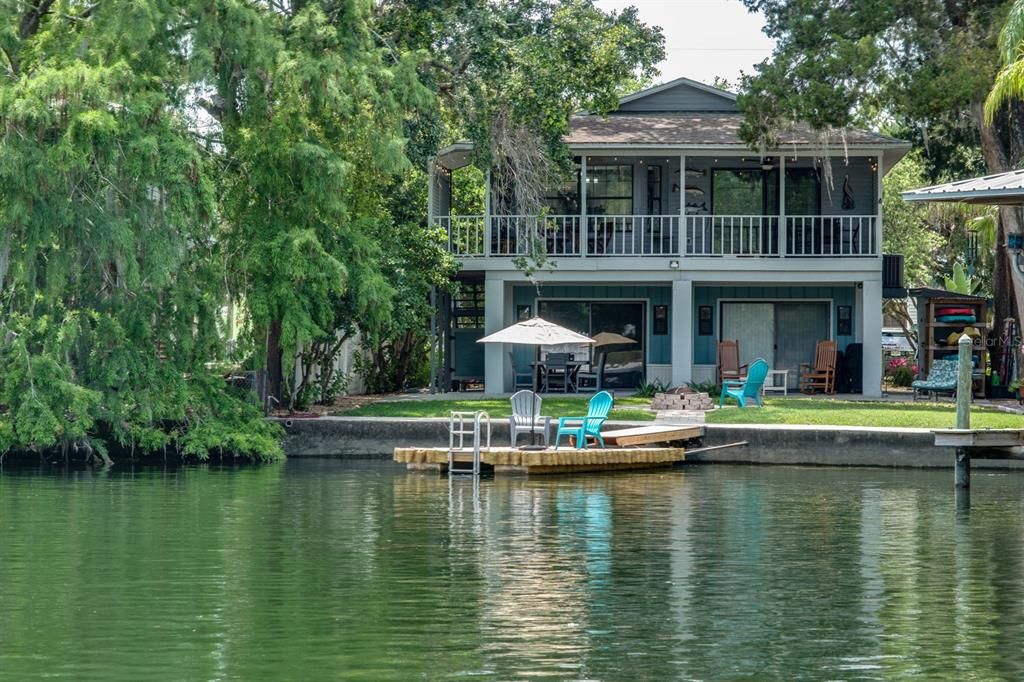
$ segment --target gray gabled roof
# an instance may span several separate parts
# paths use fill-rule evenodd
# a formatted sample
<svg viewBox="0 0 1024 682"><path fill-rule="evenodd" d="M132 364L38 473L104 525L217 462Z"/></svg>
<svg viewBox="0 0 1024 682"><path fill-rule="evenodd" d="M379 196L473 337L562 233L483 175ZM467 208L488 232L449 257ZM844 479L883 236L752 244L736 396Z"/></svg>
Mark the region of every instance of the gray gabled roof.
<svg viewBox="0 0 1024 682"><path fill-rule="evenodd" d="M575 150L599 150L603 148L657 148L750 150L740 136L740 128L745 118L736 108L736 95L688 78L679 78L620 98L619 109L605 116L582 113L571 117L565 143ZM840 157L846 149L857 150L862 154L881 152L883 156L883 172L887 172L912 146L902 140L872 132L850 128L834 134L828 142L829 153ZM823 154L823 144L817 132L806 124L796 124L779 134L780 143L774 153ZM453 169L469 163L472 144L460 142L438 152L437 159L445 167Z"/></svg>
<svg viewBox="0 0 1024 682"><path fill-rule="evenodd" d="M647 97L681 86L687 86L735 102L738 97L734 94L685 77L680 77L671 81L642 90L620 98L619 102L620 106L627 103Z"/></svg>
<svg viewBox="0 0 1024 682"><path fill-rule="evenodd" d="M740 137L740 129L745 115L737 112L628 112L609 116L577 115L570 118L570 133L563 139L571 148L579 150L665 148L750 150L749 145ZM911 148L911 143L878 133L851 128L836 132L827 144L833 156L842 156L847 149L862 153L883 152L883 174L893 167ZM807 124L797 124L779 133L779 144L774 153L787 153L822 154L822 143L817 132Z"/></svg>
<svg viewBox="0 0 1024 682"><path fill-rule="evenodd" d="M1024 205L1024 170L1017 170L1008 172L926 187L902 193L903 200L910 201L962 202L974 204L997 205Z"/></svg>
<svg viewBox="0 0 1024 682"><path fill-rule="evenodd" d="M631 112L611 116L585 115L573 116L570 120L570 131L564 141L571 145L657 145L730 147L749 148L740 136L740 128L744 120L744 114L728 112ZM896 147L910 149L910 143L877 133L850 128L836 134L831 143L840 148L844 143L849 146L877 148ZM791 147L813 147L821 144L818 135L808 124L798 124L779 133L780 149Z"/></svg>

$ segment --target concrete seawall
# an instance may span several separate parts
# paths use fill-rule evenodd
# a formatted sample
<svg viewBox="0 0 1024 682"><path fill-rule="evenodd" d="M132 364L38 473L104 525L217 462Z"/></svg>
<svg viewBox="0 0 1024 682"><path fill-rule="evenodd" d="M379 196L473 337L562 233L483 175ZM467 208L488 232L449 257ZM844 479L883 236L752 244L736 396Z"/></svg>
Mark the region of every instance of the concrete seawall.
<svg viewBox="0 0 1024 682"><path fill-rule="evenodd" d="M688 462L844 466L953 468L953 449L933 446L934 437L928 429L798 426L794 425L706 425L705 445L713 446L747 440L750 445L688 455ZM325 417L317 419L280 420L286 431L283 446L288 457L344 456L356 458L391 458L395 447L410 446L448 446L447 418L387 418ZM975 468L1024 468L1024 461L976 458L971 462ZM509 440L508 420L492 421L492 439L495 444L507 444ZM652 422L609 422L607 426L648 425Z"/></svg>

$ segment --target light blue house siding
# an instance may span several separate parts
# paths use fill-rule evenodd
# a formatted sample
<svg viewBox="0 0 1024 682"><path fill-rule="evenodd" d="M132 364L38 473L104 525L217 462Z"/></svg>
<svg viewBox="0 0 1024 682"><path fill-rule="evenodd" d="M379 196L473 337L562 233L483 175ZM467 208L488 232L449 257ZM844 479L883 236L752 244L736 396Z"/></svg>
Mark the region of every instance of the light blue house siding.
<svg viewBox="0 0 1024 682"><path fill-rule="evenodd" d="M854 286L836 286L824 287L802 286L705 286L695 285L694 291L693 329L698 330L698 315L700 306L713 306L713 336L694 335L694 363L700 365L711 365L716 363L716 343L719 335L721 310L720 302L724 300L742 302L774 302L790 300L829 300L832 304L831 335L837 340L839 350L844 350L849 343L854 343L857 332L858 312L855 305L856 292ZM836 306L850 306L852 311L852 326L850 335L837 335Z"/></svg>
<svg viewBox="0 0 1024 682"><path fill-rule="evenodd" d="M530 305L532 314L536 314L536 304L538 300L549 299L576 300L593 302L622 300L645 301L645 332L648 364L671 364L671 340L669 334L659 335L652 335L653 305L669 305L669 331L671 327L671 286L666 284L646 286L604 286L574 285L541 286L539 293L536 286L518 286L513 288L513 310L517 310L521 305ZM515 348L517 363L526 363L532 360L532 350L528 348Z"/></svg>
<svg viewBox="0 0 1024 682"><path fill-rule="evenodd" d="M856 309L856 292L853 286L712 286L694 285L694 308L686 314L692 315L694 335L694 365L713 365L716 361L716 344L720 335L721 302L829 301L832 307L831 332L841 351L855 341L860 311ZM671 285L623 286L554 285L537 288L530 285L514 286L512 294L513 311L524 305L530 305L531 314L536 314L538 300L621 301L645 301L645 332L648 364L671 365L671 332L672 326ZM475 340L482 336L482 330L458 330L455 335L456 376L481 376L483 369L484 348ZM668 305L668 334L654 335L652 329L653 309L655 305ZM836 306L850 306L852 311L852 326L850 335L839 335L836 317ZM713 306L713 329L711 335L699 335L699 306ZM516 363L523 367L533 359L533 349L526 347L513 347Z"/></svg>
<svg viewBox="0 0 1024 682"><path fill-rule="evenodd" d="M484 336L483 329L456 329L452 331L454 350L452 360L452 367L453 377L458 379L473 378L482 378L484 374L484 350L482 345L476 341Z"/></svg>

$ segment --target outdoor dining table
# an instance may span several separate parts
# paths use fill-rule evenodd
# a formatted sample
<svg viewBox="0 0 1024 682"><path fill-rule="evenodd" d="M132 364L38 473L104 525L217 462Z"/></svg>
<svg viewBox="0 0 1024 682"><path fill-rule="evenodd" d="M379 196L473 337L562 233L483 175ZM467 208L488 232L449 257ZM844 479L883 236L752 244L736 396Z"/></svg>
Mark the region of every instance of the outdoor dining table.
<svg viewBox="0 0 1024 682"><path fill-rule="evenodd" d="M589 361L570 360L566 362L566 368L570 375L567 379L566 386L566 392L579 392L575 382L575 375L579 372L581 368L590 365ZM536 374L539 387L543 387L547 372L546 363L542 361L540 362L531 362L530 365L532 369Z"/></svg>

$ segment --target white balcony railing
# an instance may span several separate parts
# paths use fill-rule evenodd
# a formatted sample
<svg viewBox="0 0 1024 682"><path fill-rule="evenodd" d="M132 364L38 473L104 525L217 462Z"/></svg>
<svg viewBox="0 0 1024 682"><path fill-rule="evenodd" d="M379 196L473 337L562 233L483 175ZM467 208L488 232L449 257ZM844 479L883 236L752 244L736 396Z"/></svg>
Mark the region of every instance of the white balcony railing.
<svg viewBox="0 0 1024 682"><path fill-rule="evenodd" d="M485 255L484 247L486 239L486 216L478 215L470 216L444 216L435 218L438 225L444 229L448 235L449 250L452 254L474 257L481 257Z"/></svg>
<svg viewBox="0 0 1024 682"><path fill-rule="evenodd" d="M517 216L491 216L491 254L497 256L522 256L529 253L531 240L543 251L552 256L576 256L580 254L581 235L580 231L581 217L577 215L550 215L541 217L535 216L515 215Z"/></svg>
<svg viewBox="0 0 1024 682"><path fill-rule="evenodd" d="M875 256L879 253L875 228L877 216L792 216L787 218L787 228L785 249L788 256L809 257Z"/></svg>
<svg viewBox="0 0 1024 682"><path fill-rule="evenodd" d="M468 257L513 257L529 254L532 244L549 255L557 257L644 257L673 256L715 258L729 257L796 258L877 257L879 252L876 216L793 216L717 215L680 217L676 215L612 215L588 216L583 231L583 217L578 215L528 216L524 215L492 216L441 216L434 220L449 234L449 247L453 254Z"/></svg>
<svg viewBox="0 0 1024 682"><path fill-rule="evenodd" d="M679 255L679 216L659 215L602 215L588 217L587 254L595 256L656 256Z"/></svg>
<svg viewBox="0 0 1024 682"><path fill-rule="evenodd" d="M778 232L779 218L775 216L688 216L686 220L685 256L779 256Z"/></svg>

